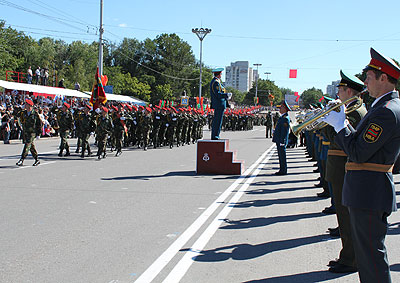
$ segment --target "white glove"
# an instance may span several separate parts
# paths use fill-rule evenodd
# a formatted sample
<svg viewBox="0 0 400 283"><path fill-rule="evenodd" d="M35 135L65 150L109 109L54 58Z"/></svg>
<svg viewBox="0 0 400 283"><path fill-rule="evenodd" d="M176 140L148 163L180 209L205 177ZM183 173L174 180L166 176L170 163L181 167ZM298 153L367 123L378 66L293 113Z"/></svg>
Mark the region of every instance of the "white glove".
<svg viewBox="0 0 400 283"><path fill-rule="evenodd" d="M229 101L232 97L232 93L227 93L228 99Z"/></svg>
<svg viewBox="0 0 400 283"><path fill-rule="evenodd" d="M346 118L345 109L346 109L344 105L343 105L339 108L341 112L337 112L334 110L330 112L326 115L318 120L318 121L322 121L327 123L333 127L337 133L339 132L349 124L348 120ZM340 102L342 102L339 100L335 100Z"/></svg>
<svg viewBox="0 0 400 283"><path fill-rule="evenodd" d="M101 110L100 108L96 108L95 112L98 114L102 111Z"/></svg>
<svg viewBox="0 0 400 283"><path fill-rule="evenodd" d="M167 127L170 125L167 123L166 126Z"/></svg>
<svg viewBox="0 0 400 283"><path fill-rule="evenodd" d="M123 121L127 119L124 117L120 117L120 121L121 120Z"/></svg>
<svg viewBox="0 0 400 283"><path fill-rule="evenodd" d="M280 146L283 147L286 145L281 143L280 142Z"/></svg>

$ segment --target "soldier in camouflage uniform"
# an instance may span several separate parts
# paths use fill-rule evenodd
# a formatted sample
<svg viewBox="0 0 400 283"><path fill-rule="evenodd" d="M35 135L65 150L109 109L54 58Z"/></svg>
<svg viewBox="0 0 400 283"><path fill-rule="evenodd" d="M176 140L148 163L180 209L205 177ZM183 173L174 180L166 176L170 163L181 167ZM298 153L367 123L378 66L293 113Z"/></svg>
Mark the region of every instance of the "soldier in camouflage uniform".
<svg viewBox="0 0 400 283"><path fill-rule="evenodd" d="M175 108L170 108L167 117L167 128L166 137L167 145L172 149L175 137L176 129L178 121Z"/></svg>
<svg viewBox="0 0 400 283"><path fill-rule="evenodd" d="M61 157L65 148L66 151L65 156L69 156L70 154L69 145L67 139L74 126L74 123L72 114L70 110L70 105L67 103L65 101L61 109L61 110L57 108L53 108L52 112L56 113L57 121L58 119L60 137L61 139L60 146L60 151L58 155L59 156Z"/></svg>
<svg viewBox="0 0 400 283"><path fill-rule="evenodd" d="M28 99L25 102L25 109L20 112L18 116L23 130L23 137L24 147L21 156L20 160L15 164L18 166L22 166L25 159L29 152L30 151L35 161L32 166L36 166L40 164L40 162L38 158L38 154L35 148L34 139L41 133L42 129L42 123L38 114L33 108L33 104L32 100Z"/></svg>
<svg viewBox="0 0 400 283"><path fill-rule="evenodd" d="M167 128L167 109L162 107L160 115L161 119L161 123L158 136L159 142L159 146L162 147L165 145L165 139Z"/></svg>
<svg viewBox="0 0 400 283"><path fill-rule="evenodd" d="M175 133L176 135L177 146L178 148L181 144L181 139L184 122L183 113L183 109L181 108L179 108L179 113L177 113L177 124Z"/></svg>
<svg viewBox="0 0 400 283"><path fill-rule="evenodd" d="M117 151L115 156L120 156L122 153L122 142L124 135L127 131L127 128L125 122L126 118L124 114L122 113L122 109L121 105L118 105L118 107L113 106L114 111L112 115L112 119L114 128L113 134L114 133L115 142L116 150Z"/></svg>
<svg viewBox="0 0 400 283"><path fill-rule="evenodd" d="M143 115L142 114L140 122L141 126L141 140L143 144L143 149L146 151L149 144L150 133L152 129L152 124L153 124L151 111L152 112L151 108L147 107L143 110L145 111Z"/></svg>
<svg viewBox="0 0 400 283"><path fill-rule="evenodd" d="M101 111L101 115L97 119L97 127L96 132L98 143L98 150L97 155L99 160L102 158L106 158L106 147L108 136L112 132L113 128L112 120L111 119L108 115L108 110L106 107L102 107Z"/></svg>
<svg viewBox="0 0 400 283"><path fill-rule="evenodd" d="M82 142L82 137L81 128L79 124L81 120L81 116L83 113L83 109L81 109L74 111L73 116L73 117L75 125L75 133L77 138L77 142L76 149L75 153L79 153L79 150L81 146Z"/></svg>
<svg viewBox="0 0 400 283"><path fill-rule="evenodd" d="M160 146L160 144L159 135L162 122L161 117L162 117L160 112L161 108L159 106L155 106L155 108L153 114L153 124L152 137L154 149Z"/></svg>
<svg viewBox="0 0 400 283"><path fill-rule="evenodd" d="M96 129L96 125L91 114L90 113L91 109L91 105L85 105L83 112L79 117L79 124L78 122L79 127L79 131L81 135L81 158L84 158L84 154L87 149L88 155L89 156L91 156L91 152L90 147L88 140L89 140L90 134L92 132Z"/></svg>

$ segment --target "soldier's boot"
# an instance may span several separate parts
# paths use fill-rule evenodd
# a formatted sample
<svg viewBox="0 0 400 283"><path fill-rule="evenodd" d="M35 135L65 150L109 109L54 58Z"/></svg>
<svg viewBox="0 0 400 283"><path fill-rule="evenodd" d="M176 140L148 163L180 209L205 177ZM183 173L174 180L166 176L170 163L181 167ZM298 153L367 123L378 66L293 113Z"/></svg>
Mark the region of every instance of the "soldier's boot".
<svg viewBox="0 0 400 283"><path fill-rule="evenodd" d="M174 148L173 147L173 143L170 143L170 149Z"/></svg>
<svg viewBox="0 0 400 283"><path fill-rule="evenodd" d="M92 153L90 149L88 149L88 154L87 155L88 157L92 156Z"/></svg>
<svg viewBox="0 0 400 283"><path fill-rule="evenodd" d="M39 159L35 159L35 161L32 166L38 166L40 163Z"/></svg>
<svg viewBox="0 0 400 283"><path fill-rule="evenodd" d="M75 152L75 153L79 153L80 151L78 146Z"/></svg>
<svg viewBox="0 0 400 283"><path fill-rule="evenodd" d="M63 155L63 150L60 150L59 154L57 155L60 157L64 156Z"/></svg>
<svg viewBox="0 0 400 283"><path fill-rule="evenodd" d="M147 151L147 145L144 145L144 151Z"/></svg>
<svg viewBox="0 0 400 283"><path fill-rule="evenodd" d="M107 156L106 152L103 152L103 154L102 158L105 159Z"/></svg>
<svg viewBox="0 0 400 283"><path fill-rule="evenodd" d="M25 160L21 158L16 164L18 166L22 166L24 161Z"/></svg>
<svg viewBox="0 0 400 283"><path fill-rule="evenodd" d="M117 157L121 155L122 153L122 151L120 150L118 150L115 155Z"/></svg>
<svg viewBox="0 0 400 283"><path fill-rule="evenodd" d="M67 149L65 155L66 156L70 156L70 152L69 149Z"/></svg>

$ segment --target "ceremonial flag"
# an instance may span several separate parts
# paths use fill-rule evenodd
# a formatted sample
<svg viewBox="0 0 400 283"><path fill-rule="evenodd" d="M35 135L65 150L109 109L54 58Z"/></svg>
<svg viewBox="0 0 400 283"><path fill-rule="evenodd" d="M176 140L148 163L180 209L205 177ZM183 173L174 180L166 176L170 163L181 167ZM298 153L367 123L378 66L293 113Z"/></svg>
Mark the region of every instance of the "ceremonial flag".
<svg viewBox="0 0 400 283"><path fill-rule="evenodd" d="M297 69L290 69L289 76L289 78L297 78Z"/></svg>
<svg viewBox="0 0 400 283"><path fill-rule="evenodd" d="M104 105L107 101L106 96L103 85L102 80L100 77L99 73L99 69L97 66L97 69L95 77L95 82L92 90L92 94L90 99L90 103L94 106L93 107L94 110L100 107L100 103ZM103 81L105 81L105 83L107 79L108 78L104 77Z"/></svg>
<svg viewBox="0 0 400 283"><path fill-rule="evenodd" d="M322 101L324 98L325 97L321 97L319 100L319 102L323 102Z"/></svg>

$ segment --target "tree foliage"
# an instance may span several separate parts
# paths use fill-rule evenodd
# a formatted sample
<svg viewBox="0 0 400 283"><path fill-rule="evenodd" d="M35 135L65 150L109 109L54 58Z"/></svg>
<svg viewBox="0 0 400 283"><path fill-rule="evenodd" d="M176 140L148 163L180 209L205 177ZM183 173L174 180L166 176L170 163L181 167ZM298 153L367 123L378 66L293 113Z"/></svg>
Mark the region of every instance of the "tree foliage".
<svg viewBox="0 0 400 283"><path fill-rule="evenodd" d="M260 79L258 81L258 86L257 95L259 98L259 105L269 106L270 105L269 96L270 94L274 96L273 103L274 105L278 104L283 100L284 96L278 86L276 86L274 82L270 80L266 80ZM256 90L256 86L254 82L253 86L246 95L245 100L244 98L244 103L250 105L254 104L254 99Z"/></svg>
<svg viewBox="0 0 400 283"><path fill-rule="evenodd" d="M323 95L323 94L322 90L318 89L317 89L313 87L304 91L301 95L302 102L304 107L309 108L310 104L315 104L319 102L319 100Z"/></svg>

